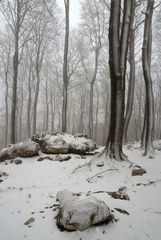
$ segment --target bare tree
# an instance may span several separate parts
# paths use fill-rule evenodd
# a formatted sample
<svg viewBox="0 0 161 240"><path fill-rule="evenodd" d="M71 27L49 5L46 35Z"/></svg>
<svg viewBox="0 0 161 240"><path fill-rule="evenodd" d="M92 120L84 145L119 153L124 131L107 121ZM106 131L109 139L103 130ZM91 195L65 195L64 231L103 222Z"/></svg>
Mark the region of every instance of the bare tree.
<svg viewBox="0 0 161 240"><path fill-rule="evenodd" d="M110 130L108 140L106 146L106 150L110 156L110 157L115 159L119 161L127 159L123 152L122 147L123 134L124 126L124 119L125 97L125 79L127 58L128 42L129 38L130 24L132 8L132 0L124 0L123 15L123 19L122 24L120 23L121 7L121 1L113 0L111 3L110 15L109 32L109 62L111 82L111 109Z"/></svg>
<svg viewBox="0 0 161 240"><path fill-rule="evenodd" d="M147 7L145 15L144 34L143 41L142 58L142 62L144 78L146 91L145 109L144 124L143 131L142 144L145 148L144 156L145 154L146 156L152 147L153 124L154 112L154 105L153 90L151 74L151 57L152 37L152 20L154 5L155 1L153 0L148 0Z"/></svg>
<svg viewBox="0 0 161 240"><path fill-rule="evenodd" d="M16 141L16 119L17 99L17 90L18 74L18 70L20 59L19 54L21 46L22 48L22 43L20 42L25 32L23 28L23 26L27 12L28 13L30 0L19 0L11 1L13 0L8 0L6 1L1 1L3 14L11 30L14 37L14 45L13 66L13 75L12 92L11 113L11 120L10 139L11 143L15 143Z"/></svg>
<svg viewBox="0 0 161 240"><path fill-rule="evenodd" d="M101 7L103 6L101 2L96 0L89 1L89 0L82 5L83 14L82 15L84 20L82 24L82 26L84 29L85 38L89 39L89 43L94 53L94 66L92 76L87 78L89 83L90 88L89 95L89 121L88 125L89 129L89 137L93 139L93 104L94 86L97 76L99 64L99 58L100 52L102 45L102 40L105 28L104 21L105 21L104 14L104 9ZM87 65L86 67L84 62L84 68L87 73ZM86 76L88 75L86 72Z"/></svg>
<svg viewBox="0 0 161 240"><path fill-rule="evenodd" d="M126 143L127 141L127 132L131 117L133 108L134 93L135 79L135 46L134 48L135 41L135 37L134 20L136 4L136 1L134 0L132 2L132 7L131 20L130 29L129 46L129 54L130 72L128 90L128 94L127 101L125 118L124 129L124 139Z"/></svg>
<svg viewBox="0 0 161 240"><path fill-rule="evenodd" d="M5 146L7 146L9 141L8 140L8 134L9 130L8 126L9 122L9 102L8 104L9 96L9 74L10 70L11 52L11 44L8 35L6 37L9 39L3 39L1 46L2 51L1 56L2 63L4 75L5 87L6 88L5 91Z"/></svg>
<svg viewBox="0 0 161 240"><path fill-rule="evenodd" d="M68 85L69 81L68 76L68 52L69 34L69 2L70 4L69 0L64 0L65 10L65 26L66 24L65 31L65 36L64 51L64 55L63 72L63 99L62 116L62 132L66 132L67 130L67 112L68 96Z"/></svg>

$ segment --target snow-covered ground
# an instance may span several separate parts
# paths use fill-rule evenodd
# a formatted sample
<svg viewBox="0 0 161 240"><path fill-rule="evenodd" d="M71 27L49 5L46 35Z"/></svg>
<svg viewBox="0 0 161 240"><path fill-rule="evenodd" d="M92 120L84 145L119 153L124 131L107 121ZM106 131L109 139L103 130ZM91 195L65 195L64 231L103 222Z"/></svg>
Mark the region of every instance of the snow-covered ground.
<svg viewBox="0 0 161 240"><path fill-rule="evenodd" d="M73 171L76 167L89 161L94 156L86 156L82 158L78 155L73 155L69 161L63 162L46 160L42 161L37 161L37 157L22 159L22 164L18 165L8 162L8 166L4 162L0 164L0 171L8 173L9 177L2 177L3 181L0 184L0 240L8 240L12 239L19 240L25 239L32 240L81 240L103 240L107 239L132 240L144 240L148 239L153 240L157 240L161 239L161 151L156 151L154 159L142 156L142 152L136 145L128 151L125 147L125 152L128 156L130 161L141 166L146 169L147 173L142 176L131 176L132 169L129 163L125 162L118 162L111 160L102 158L97 160L95 156L91 168L86 166L77 170L73 173ZM93 226L82 232L62 232L57 228L55 218L57 211L53 204L57 204L56 199L56 192L66 189L75 192L81 192L84 197L89 191L93 192L100 191L115 191L123 186L127 186L127 193L130 197L130 201L114 199L106 193L101 193L91 194L99 199L103 200L113 211L115 218L119 218L117 222L110 223L99 227ZM120 208L126 210L131 215L126 215L118 212L114 208ZM34 222L29 225L23 225L30 217L34 218ZM136 184L140 183L148 183L153 180L155 183L145 186ZM96 166L98 162L104 162L104 166L100 167ZM94 177L99 171L103 173ZM114 170L107 171L109 168Z"/></svg>

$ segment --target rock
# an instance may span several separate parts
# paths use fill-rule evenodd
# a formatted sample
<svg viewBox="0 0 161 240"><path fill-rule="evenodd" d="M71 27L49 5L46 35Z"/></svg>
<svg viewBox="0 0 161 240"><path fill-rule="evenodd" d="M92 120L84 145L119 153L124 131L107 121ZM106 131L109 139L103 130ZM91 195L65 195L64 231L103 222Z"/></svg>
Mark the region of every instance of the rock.
<svg viewBox="0 0 161 240"><path fill-rule="evenodd" d="M31 218L27 220L24 224L25 225L29 225L35 221L35 220L32 216Z"/></svg>
<svg viewBox="0 0 161 240"><path fill-rule="evenodd" d="M108 191L109 196L110 194L112 198L113 197L115 199L126 200L130 200L130 198L128 194L126 192L126 186L122 186L124 187L121 187L117 190L119 191L109 192Z"/></svg>
<svg viewBox="0 0 161 240"><path fill-rule="evenodd" d="M22 160L18 159L17 158L14 162L14 164L18 165L21 164L22 164Z"/></svg>
<svg viewBox="0 0 161 240"><path fill-rule="evenodd" d="M58 156L53 160L56 161L62 162L67 161L71 159L71 157L72 156L68 155L64 157L63 157L60 155Z"/></svg>
<svg viewBox="0 0 161 240"><path fill-rule="evenodd" d="M108 206L102 201L94 197L88 197L84 199L69 191L65 190L57 193L57 199L60 203L59 212L56 218L58 228L64 229L68 231L72 231L83 230L87 228L92 225L107 223L113 219L113 215L112 215Z"/></svg>
<svg viewBox="0 0 161 240"><path fill-rule="evenodd" d="M5 172L1 172L0 170L0 177L5 177L9 175Z"/></svg>
<svg viewBox="0 0 161 240"><path fill-rule="evenodd" d="M43 133L33 135L31 138L31 140L39 144L40 148L44 142L44 140L49 134L46 132L41 132Z"/></svg>
<svg viewBox="0 0 161 240"><path fill-rule="evenodd" d="M38 150L39 152L40 148L38 144L32 141L28 141L24 142L18 143L7 148L1 150L0 153L0 162L2 162L8 159L13 159L17 157L32 157L38 155Z"/></svg>
<svg viewBox="0 0 161 240"><path fill-rule="evenodd" d="M80 134L75 135L67 134L57 134L53 133L49 134L45 133L40 133L42 134L32 136L32 140L38 143L41 147L42 152L50 154L64 154L68 153L83 154L94 151L96 148L96 143L89 139L87 139L87 136Z"/></svg>
<svg viewBox="0 0 161 240"><path fill-rule="evenodd" d="M37 161L39 161L48 160L53 161L53 157L47 156L43 156L37 159Z"/></svg>
<svg viewBox="0 0 161 240"><path fill-rule="evenodd" d="M141 176L146 173L146 170L142 168L139 166L135 166L132 171L132 176Z"/></svg>
<svg viewBox="0 0 161 240"><path fill-rule="evenodd" d="M65 143L67 142L62 138L64 137L58 137L56 138L52 136L50 136L50 137L46 139L42 145L42 151L43 153L58 154L64 154L69 152L69 144Z"/></svg>
<svg viewBox="0 0 161 240"><path fill-rule="evenodd" d="M99 167L103 167L104 166L104 162L102 161L96 164L98 165L95 166Z"/></svg>
<svg viewBox="0 0 161 240"><path fill-rule="evenodd" d="M74 139L69 146L69 151L72 153L81 154L85 154L85 153L94 151L96 148L96 143L89 139L83 138L82 139L78 138L76 139Z"/></svg>
<svg viewBox="0 0 161 240"><path fill-rule="evenodd" d="M130 199L127 193L123 191L115 191L117 192L113 192L107 193L113 197L111 198L117 199L126 200L130 200Z"/></svg>
<svg viewBox="0 0 161 240"><path fill-rule="evenodd" d="M155 155L151 154L151 156L150 154L148 158L153 159L155 159Z"/></svg>

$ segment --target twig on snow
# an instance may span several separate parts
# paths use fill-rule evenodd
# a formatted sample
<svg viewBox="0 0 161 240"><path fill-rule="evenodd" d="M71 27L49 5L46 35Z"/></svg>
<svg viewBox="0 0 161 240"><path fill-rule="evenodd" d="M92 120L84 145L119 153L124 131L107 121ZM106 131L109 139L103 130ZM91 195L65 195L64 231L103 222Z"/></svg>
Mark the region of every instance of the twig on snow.
<svg viewBox="0 0 161 240"><path fill-rule="evenodd" d="M119 171L119 170L115 168L113 169L107 169L98 173L93 176L86 179L88 182L89 182L96 177L101 176L99 175L103 174L108 171Z"/></svg>

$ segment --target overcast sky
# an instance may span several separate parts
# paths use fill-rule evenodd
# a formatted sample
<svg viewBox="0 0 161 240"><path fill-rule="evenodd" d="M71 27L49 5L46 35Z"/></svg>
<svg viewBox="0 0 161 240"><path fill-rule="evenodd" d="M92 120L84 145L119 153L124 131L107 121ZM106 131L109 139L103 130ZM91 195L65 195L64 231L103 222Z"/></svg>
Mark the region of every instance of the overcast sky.
<svg viewBox="0 0 161 240"><path fill-rule="evenodd" d="M70 27L76 27L80 19L80 0L70 0ZM64 13L64 0L57 0L58 6L62 8L62 9Z"/></svg>

